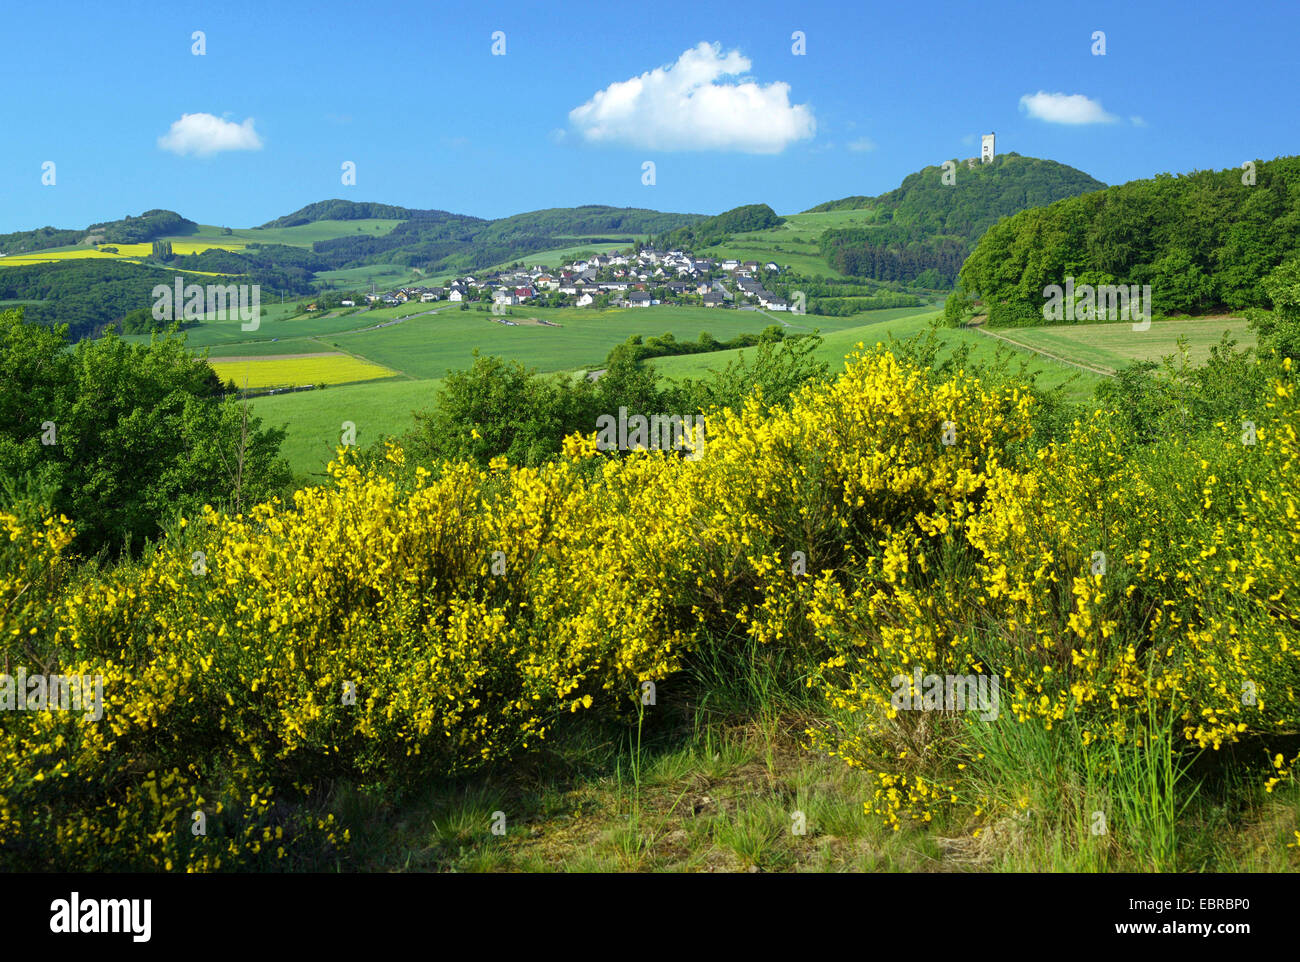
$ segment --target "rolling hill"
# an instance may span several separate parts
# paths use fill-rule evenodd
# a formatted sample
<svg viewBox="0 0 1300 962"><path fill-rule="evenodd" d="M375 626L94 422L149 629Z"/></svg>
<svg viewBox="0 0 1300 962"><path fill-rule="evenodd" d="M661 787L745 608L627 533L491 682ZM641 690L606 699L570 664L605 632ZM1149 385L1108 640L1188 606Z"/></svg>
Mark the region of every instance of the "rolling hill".
<svg viewBox="0 0 1300 962"><path fill-rule="evenodd" d="M776 262L797 275L839 281L857 277L927 289L948 289L979 235L1007 214L1104 187L1088 175L1060 163L1008 154L987 165L958 169L955 186L943 186L938 166L908 176L898 188L874 198L852 197L826 203L801 214L781 218L766 204L751 204L713 216L598 205L543 209L492 220L444 211L333 199L316 202L250 229L200 225L172 211L156 210L76 230L48 227L0 236L0 302L23 303L28 315L48 324L68 323L74 337L96 336L106 326L144 308L159 271L221 277L223 283L259 284L264 298L308 295L325 288L348 288L433 280L543 256L555 260L581 250L606 250L648 240L710 256Z"/></svg>
<svg viewBox="0 0 1300 962"><path fill-rule="evenodd" d="M962 264L984 232L1003 218L1023 210L1103 189L1106 185L1079 170L1057 162L1010 153L996 157L991 163L971 166L951 160L952 167L930 166L908 176L898 188L874 198L850 197L811 208L810 215L857 210L864 222L857 226L827 229L820 236L819 249L830 265L843 274L885 281L917 282L920 287L951 287Z"/></svg>
<svg viewBox="0 0 1300 962"><path fill-rule="evenodd" d="M1073 275L1081 285L1150 285L1155 312L1201 314L1269 305L1266 278L1279 265L1300 253L1300 156L1252 161L1250 177L1239 168L1142 179L1021 212L991 227L960 271L964 295L983 298L991 325L1043 325L1044 288Z"/></svg>

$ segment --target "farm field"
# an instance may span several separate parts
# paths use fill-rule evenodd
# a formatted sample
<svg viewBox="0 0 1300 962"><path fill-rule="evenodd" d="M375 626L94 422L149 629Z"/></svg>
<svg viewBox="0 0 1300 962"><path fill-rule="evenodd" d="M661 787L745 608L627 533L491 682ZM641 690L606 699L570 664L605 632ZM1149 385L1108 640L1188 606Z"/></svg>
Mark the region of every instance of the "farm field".
<svg viewBox="0 0 1300 962"><path fill-rule="evenodd" d="M1075 362L1112 370L1135 361L1157 361L1178 351L1178 338L1186 336L1191 363L1200 365L1208 359L1211 347L1218 343L1226 330L1242 346L1254 346L1255 338L1244 319L1231 317L1154 320L1147 331L1134 331L1131 322L1096 324L1075 324L1040 327L996 329L994 333L1032 348L1044 351Z"/></svg>
<svg viewBox="0 0 1300 962"><path fill-rule="evenodd" d="M390 377L395 374L387 368L340 353L256 358L209 358L209 363L224 382L232 381L241 389L329 384L342 384Z"/></svg>
<svg viewBox="0 0 1300 962"><path fill-rule="evenodd" d="M503 326L483 312L454 309L411 319L399 325L353 335L316 335L213 347L214 357L227 353L247 355L343 350L409 377L311 392L253 399L254 410L270 424L284 425L289 432L283 449L294 470L301 474L321 471L332 455L342 420L358 424L358 442L402 433L411 426L411 411L431 405L438 380L448 371L470 366L474 350L516 360L544 372L587 370L600 365L610 349L633 333L651 337L670 330L680 339L694 340L705 329L721 340L746 332L757 332L778 321L760 312L696 308L653 307L612 311L517 309L514 318L540 317L563 326ZM789 318L787 322L806 321L825 330L854 330L869 316L876 325L934 313L913 307L872 312L853 318ZM353 320L390 312L386 310L354 315ZM672 361L705 361L704 356L666 359ZM855 339L843 338L846 353ZM706 357L730 356L732 351Z"/></svg>
<svg viewBox="0 0 1300 962"><path fill-rule="evenodd" d="M561 326L500 324L489 313L444 306L431 313L416 305L362 312L341 318L291 318L272 304L255 341L228 322L201 325L189 333L191 347L208 347L213 357L249 357L346 352L357 366L317 375L302 365L290 373L246 363L250 387L290 383L333 383L383 377L384 381L254 400L259 415L272 413L288 427L285 455L298 473L319 472L330 457L342 421L351 420L376 436L400 434L411 426L411 411L431 404L437 379L472 363L474 351L514 359L542 372L587 370L599 365L611 348L631 335L655 336L670 331L681 340L695 340L705 329L721 340L781 322L790 334L819 328L824 340L816 355L838 370L857 344L906 338L925 331L939 315L933 308L892 309L839 318L699 308L661 307L597 311L513 308L506 320L545 319ZM1025 347L1039 348L1074 362L1111 368L1132 360L1156 359L1175 352L1179 334L1190 337L1194 361L1201 362L1225 328L1245 344L1253 341L1242 320L1229 318L1154 322L1150 332L1134 333L1129 324L1020 328L1002 332ZM1016 351L1043 388L1062 386L1069 401L1089 401L1104 377L1004 343L978 330L935 328L946 354L966 344L974 361L990 362L1000 349ZM652 364L668 379L700 378L727 365L740 351L658 358ZM408 316L403 323L352 333L337 332L387 323ZM219 368L224 379L232 369L228 361Z"/></svg>
<svg viewBox="0 0 1300 962"><path fill-rule="evenodd" d="M403 286L407 284L424 284L435 283L434 279L425 276L417 269L402 265L374 264L360 267L318 272L314 276L314 280L332 290L353 290L362 289L369 290L372 284L380 291Z"/></svg>
<svg viewBox="0 0 1300 962"><path fill-rule="evenodd" d="M670 332L680 340L695 340L705 330L721 341L743 333L756 333L780 320L757 311L662 306L600 310L515 307L512 314L497 318L486 312L454 309L381 329L321 338L324 344L362 356L418 379L440 377L449 369L463 369L472 363L474 351L519 360L541 371L558 371L599 365L613 347L633 335L656 336ZM855 318L817 318L816 326L831 330L863 323ZM558 326L516 324L512 327L498 321L531 319L547 320ZM900 309L918 314L922 308ZM793 328L797 322L793 317L786 322Z"/></svg>
<svg viewBox="0 0 1300 962"><path fill-rule="evenodd" d="M135 263L152 255L152 243L133 244L110 244L99 247L83 246L60 248L21 254L9 254L0 258L0 266L22 266L38 263L50 263L67 260L83 259L123 261ZM244 243L213 243L179 239L173 240L173 252L178 255L188 255L215 248L234 251L244 249ZM106 251L103 247L113 247L114 251Z"/></svg>
<svg viewBox="0 0 1300 962"><path fill-rule="evenodd" d="M941 314L936 311L918 313L911 309L911 313L900 316L898 311L879 311L871 314L896 315L864 323L871 313L847 319L816 318L816 320L851 320L855 325L836 329L823 329L823 342L814 356L831 364L832 373L843 368L843 360L861 342L870 347L878 341L888 343L891 336L901 340L925 331ZM1029 365L1027 369L1038 374L1038 383L1047 389L1065 384L1066 395L1070 400L1081 401L1092 397L1096 385L1103 377L1021 351ZM742 351L723 351L702 355L687 355L657 359L652 362L665 377L674 380L703 378L712 370L721 369L737 357ZM962 345L969 345L972 359L982 362L992 361L997 354L998 342L975 331L937 327L936 335L944 346L943 358Z"/></svg>
<svg viewBox="0 0 1300 962"><path fill-rule="evenodd" d="M325 349L317 345L303 344L316 336L371 327L432 310L446 310L430 304L409 304L336 316L295 314L296 302L262 304L261 324L256 331L244 331L239 320L204 320L185 330L188 346L196 350L211 346L224 356L315 352ZM148 343L149 335L123 335L124 340L140 343Z"/></svg>
<svg viewBox="0 0 1300 962"><path fill-rule="evenodd" d="M382 436L399 434L412 426L412 412L432 407L440 383L440 379L412 380L391 380L354 384L319 390L254 398L250 402L255 415L262 419L264 426L286 428L287 435L281 451L298 476L321 476L340 442L343 421L350 421L355 425L357 445L368 445Z"/></svg>
<svg viewBox="0 0 1300 962"><path fill-rule="evenodd" d="M317 241L358 234L365 236L383 236L403 221L383 219L366 219L353 221L337 221L325 220L290 228L233 228L228 235L223 227L202 224L192 233L162 236L159 240L171 242L175 254L195 254L209 249L240 250L254 243L309 247ZM152 242L138 243L110 243L97 247L89 245L60 246L34 251L0 256L0 266L18 266L23 263L39 263L72 258L114 259L119 260L146 257L152 252ZM103 246L116 248L116 253L102 251Z"/></svg>

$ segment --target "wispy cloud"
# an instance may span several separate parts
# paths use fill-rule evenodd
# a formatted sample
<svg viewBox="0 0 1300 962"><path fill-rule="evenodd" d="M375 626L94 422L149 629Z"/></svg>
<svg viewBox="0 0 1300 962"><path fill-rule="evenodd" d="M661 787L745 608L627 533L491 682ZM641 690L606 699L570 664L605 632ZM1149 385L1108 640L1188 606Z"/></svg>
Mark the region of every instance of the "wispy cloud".
<svg viewBox="0 0 1300 962"><path fill-rule="evenodd" d="M254 122L251 117L239 124L220 118L208 113L187 114L171 124L169 131L158 139L157 143L160 148L180 155L206 156L225 151L258 150L264 145L254 129Z"/></svg>
<svg viewBox="0 0 1300 962"><path fill-rule="evenodd" d="M1147 127L1148 125L1144 118L1138 115L1134 115L1129 118L1132 125L1138 127Z"/></svg>
<svg viewBox="0 0 1300 962"><path fill-rule="evenodd" d="M724 54L719 44L701 43L684 53L671 65L659 67L627 80L614 82L568 114L571 123L587 142L669 150L711 150L769 154L779 153L795 141L813 137L816 125L810 106L790 104L788 83L778 82L762 85L753 80L724 81L748 73L752 63L736 49Z"/></svg>
<svg viewBox="0 0 1300 962"><path fill-rule="evenodd" d="M873 141L866 137L862 137L850 142L847 146L850 151L857 152L866 152L873 151L878 147Z"/></svg>
<svg viewBox="0 0 1300 962"><path fill-rule="evenodd" d="M1049 93L1041 91L1032 95L1026 94L1020 98L1020 107L1031 117L1050 123L1070 125L1084 125L1116 122L1117 118L1105 111L1099 102L1081 94Z"/></svg>

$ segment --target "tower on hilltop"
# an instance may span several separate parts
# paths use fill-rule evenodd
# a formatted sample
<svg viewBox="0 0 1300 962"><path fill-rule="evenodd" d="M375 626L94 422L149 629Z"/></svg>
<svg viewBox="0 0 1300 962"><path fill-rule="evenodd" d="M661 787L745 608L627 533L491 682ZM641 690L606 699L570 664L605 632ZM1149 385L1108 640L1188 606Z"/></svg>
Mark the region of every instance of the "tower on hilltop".
<svg viewBox="0 0 1300 962"><path fill-rule="evenodd" d="M991 163L995 155L995 133L990 133L982 136L981 159L981 163Z"/></svg>

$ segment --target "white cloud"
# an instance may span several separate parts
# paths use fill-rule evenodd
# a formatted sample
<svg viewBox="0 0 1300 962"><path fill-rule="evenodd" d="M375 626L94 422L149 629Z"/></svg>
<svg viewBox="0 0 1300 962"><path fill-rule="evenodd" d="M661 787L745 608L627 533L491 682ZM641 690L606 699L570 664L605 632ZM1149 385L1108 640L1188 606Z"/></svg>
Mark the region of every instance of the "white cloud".
<svg viewBox="0 0 1300 962"><path fill-rule="evenodd" d="M1147 127L1148 125L1144 118L1138 115L1134 115L1129 118L1132 124L1137 127Z"/></svg>
<svg viewBox="0 0 1300 962"><path fill-rule="evenodd" d="M168 133L157 139L158 146L162 149L181 155L207 156L224 151L261 149L263 143L254 129L252 117L239 124L220 118L208 113L186 114L172 123Z"/></svg>
<svg viewBox="0 0 1300 962"><path fill-rule="evenodd" d="M738 77L750 70L751 62L736 50L723 54L719 44L701 43L681 55L675 63L608 86L594 94L590 100L569 112L569 120L587 142L667 150L714 150L766 154L779 153L793 142L812 137L816 127L810 106L789 103L789 85L778 81L764 86L753 80L719 82L726 77Z"/></svg>
<svg viewBox="0 0 1300 962"><path fill-rule="evenodd" d="M851 142L847 145L849 150L855 152L866 152L875 150L877 145L868 138L862 137Z"/></svg>
<svg viewBox="0 0 1300 962"><path fill-rule="evenodd" d="M1032 117L1051 123L1074 125L1079 125L1115 122L1116 118L1105 111L1100 103L1081 94L1048 93L1041 91L1032 95L1025 95L1020 98L1020 107Z"/></svg>

